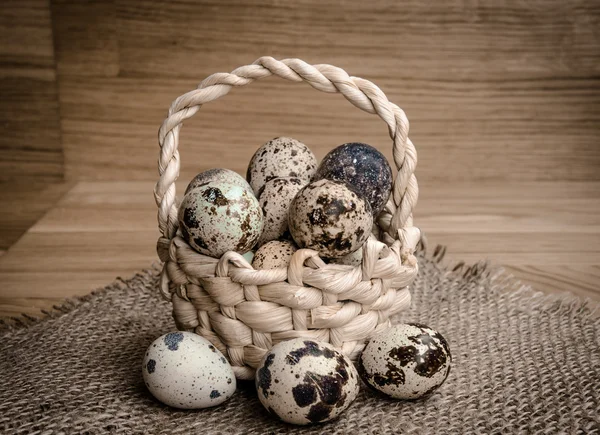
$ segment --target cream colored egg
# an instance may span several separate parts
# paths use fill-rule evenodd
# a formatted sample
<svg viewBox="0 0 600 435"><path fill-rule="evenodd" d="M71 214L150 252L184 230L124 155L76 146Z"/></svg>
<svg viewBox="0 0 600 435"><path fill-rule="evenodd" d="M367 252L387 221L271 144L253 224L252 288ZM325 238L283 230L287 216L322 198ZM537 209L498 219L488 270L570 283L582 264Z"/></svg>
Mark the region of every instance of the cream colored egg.
<svg viewBox="0 0 600 435"><path fill-rule="evenodd" d="M170 406L185 409L194 409L211 407L221 404L234 394L236 390L236 379L232 368L224 356L206 339L196 334L188 332L171 332L156 339L148 348L143 360L142 371L144 381L149 391L160 401Z"/></svg>
<svg viewBox="0 0 600 435"><path fill-rule="evenodd" d="M317 162L316 158L310 149L302 143L294 139L286 137L279 137L269 141L260 147L252 157L247 170L247 180L252 187L254 193L258 196L260 190L270 179L281 177L296 177L308 182L312 179L317 169Z"/></svg>
<svg viewBox="0 0 600 435"><path fill-rule="evenodd" d="M288 213L291 202L296 195L306 183L302 179L294 177L279 177L268 181L261 189L258 197L260 205L263 211L264 219L264 228L258 242L259 246L267 242L285 237L288 232Z"/></svg>
<svg viewBox="0 0 600 435"><path fill-rule="evenodd" d="M292 257L297 248L293 242L285 240L281 241L274 241L276 240L265 243L256 252L253 259L252 266L256 269L265 269L286 268L288 267Z"/></svg>
<svg viewBox="0 0 600 435"><path fill-rule="evenodd" d="M178 218L182 236L194 249L203 254L217 258L221 257L225 252L234 251L242 254L247 252L256 244L263 228L263 214L257 199L253 195L251 191L238 185L223 181L216 181L193 189L185 195L179 209Z"/></svg>

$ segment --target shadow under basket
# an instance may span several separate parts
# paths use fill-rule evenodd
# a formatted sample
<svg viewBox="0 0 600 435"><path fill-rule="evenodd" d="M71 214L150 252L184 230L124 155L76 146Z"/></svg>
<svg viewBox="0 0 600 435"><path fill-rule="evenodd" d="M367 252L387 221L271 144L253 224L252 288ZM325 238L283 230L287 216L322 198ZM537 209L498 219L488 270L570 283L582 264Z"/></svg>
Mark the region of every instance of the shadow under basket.
<svg viewBox="0 0 600 435"><path fill-rule="evenodd" d="M159 131L159 178L154 191L161 235L157 244L158 255L164 264L160 277L160 291L173 305L173 314L177 327L182 330L193 331L211 341L229 360L238 379L253 379L257 367L265 352L280 341L300 337L305 337L330 343L354 361L372 335L382 332L391 326L390 316L411 306L409 286L417 275L418 266L414 251L420 239L420 230L412 225L412 211L418 197L418 188L414 172L417 160L416 150L408 137L408 121L402 109L390 102L379 88L367 80L350 76L342 69L329 65L310 65L298 59L276 60L270 57L262 57L252 64L238 68L230 73L217 73L206 78L196 89L181 96L174 101ZM362 263L357 266L326 264L313 249L300 249L294 254L288 269L256 270L239 254L230 250L219 259L202 255L191 248L179 234L177 216L179 202L176 197L175 182L179 174L179 131L184 120L194 115L202 105L226 95L233 87L242 86L272 75L296 82L306 82L317 90L341 94L355 106L366 112L377 115L387 124L393 144L393 159L397 169L389 201L375 221L372 234L362 248Z"/></svg>

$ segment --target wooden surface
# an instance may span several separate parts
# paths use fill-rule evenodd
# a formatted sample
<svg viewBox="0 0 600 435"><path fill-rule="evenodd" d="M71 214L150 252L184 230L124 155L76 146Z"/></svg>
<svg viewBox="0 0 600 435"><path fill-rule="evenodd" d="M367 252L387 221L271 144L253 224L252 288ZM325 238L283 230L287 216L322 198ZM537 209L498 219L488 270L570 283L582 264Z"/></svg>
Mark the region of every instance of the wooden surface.
<svg viewBox="0 0 600 435"><path fill-rule="evenodd" d="M0 226L0 256L11 246L50 209L56 205L59 200L73 185L66 183L52 183L48 184L31 182L23 184L12 184L0 183Z"/></svg>
<svg viewBox="0 0 600 435"><path fill-rule="evenodd" d="M267 54L277 58L298 57L310 63L330 63L375 82L392 100L405 110L411 122L411 137L419 152L421 178L447 180L513 179L534 180L600 180L598 134L600 119L600 9L597 2L550 0L471 3L460 1L436 2L379 0L366 2L306 1L291 2L265 1L175 2L166 7L157 0L97 1L88 15L91 25L55 26L59 72L63 140L67 179L105 180L125 171L128 178L142 180L154 177L156 132L172 101L214 72L229 71ZM276 136L287 135L303 140L320 157L337 145L350 141L363 141L376 146L391 157L391 146L384 123L354 108L340 96L322 94L305 85L293 84L272 77L235 91L223 99L205 106L181 131L182 173L189 178L202 167L216 167L227 161L229 167L242 173L255 147ZM54 21L70 23L81 6L76 1L53 1Z"/></svg>
<svg viewBox="0 0 600 435"><path fill-rule="evenodd" d="M485 259L505 265L510 272L539 291L547 292L568 291L600 302L600 182L551 182L451 184L442 187L424 182L421 186L421 197L415 215L415 221L426 234L432 249L437 244L447 244L449 262L464 261L472 263ZM67 297L86 294L111 282L118 276L125 278L157 261L155 246L158 234L151 182L79 182L0 259L0 315L16 315L23 312L34 315ZM180 193L186 184L182 182L177 184Z"/></svg>
<svg viewBox="0 0 600 435"><path fill-rule="evenodd" d="M597 143L600 120L600 2L583 0L553 0L469 2L458 0L438 2L374 0L369 2L304 0L295 2L226 0L215 2L185 0L166 3L156 0L11 0L2 4L0 24L0 70L4 76L0 86L2 177L63 176L62 156L64 152L64 177L69 180L153 179L155 175L156 132L171 102L213 72L230 71L263 55L300 58L312 63L330 63L375 82L406 112L411 122L411 136L419 151L422 180L600 180L600 148ZM320 157L340 143L357 139L371 143L390 155L390 143L384 124L355 109L339 96L321 94L305 85L286 83L279 79L265 79L206 106L182 131L182 171L187 178L203 167L219 166L226 157L230 167L241 172L255 147L276 135L289 135L305 141Z"/></svg>
<svg viewBox="0 0 600 435"><path fill-rule="evenodd" d="M376 83L407 115L411 123L410 135L419 153L417 173L422 195L415 217L432 242L447 244L452 257L473 262L489 256L543 290L569 289L595 298L598 291L600 145L600 1L518 0L475 2L456 0L438 2L375 0L369 2L304 0L294 2L234 0L165 2L154 0L7 0L0 5L0 253L11 247L0 259L0 309L2 313L34 312L65 296L81 294L148 265L153 259L156 234L151 190L157 176L157 131L172 101L214 72L228 71L266 55L300 58L310 63L330 63ZM202 169L225 166L243 173L255 148L273 136L288 135L304 141L320 158L335 146L348 141L368 141L391 158L391 143L383 122L352 107L342 96L319 93L306 85L270 78L240 89L202 109L181 131L182 184Z"/></svg>
<svg viewBox="0 0 600 435"><path fill-rule="evenodd" d="M48 0L3 0L0 4L0 182L18 179L33 179L39 181L62 181L64 172L62 147L60 131L58 97L50 13Z"/></svg>

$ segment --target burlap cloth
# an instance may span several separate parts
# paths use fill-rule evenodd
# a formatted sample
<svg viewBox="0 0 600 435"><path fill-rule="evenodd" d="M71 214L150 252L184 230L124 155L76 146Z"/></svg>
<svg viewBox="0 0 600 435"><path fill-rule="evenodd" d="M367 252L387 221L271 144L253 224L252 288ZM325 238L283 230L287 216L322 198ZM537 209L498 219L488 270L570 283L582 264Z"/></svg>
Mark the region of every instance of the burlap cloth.
<svg viewBox="0 0 600 435"><path fill-rule="evenodd" d="M258 401L252 383L241 383L235 396L221 407L196 411L182 411L169 408L156 401L146 390L141 375L141 361L146 348L155 338L174 328L169 306L158 295L156 270L141 273L126 281L119 281L83 299L63 306L60 313L27 325L0 326L0 429L5 433L245 433L249 434L292 433L362 434L431 433L600 433L600 320L588 303L568 295L548 297L525 288L500 270L485 263L460 267L454 272L439 263L442 251L438 251L431 258L420 258L421 271L412 288L413 302L411 310L399 316L399 321L419 321L439 330L449 340L454 362L446 383L428 400L409 402L395 401L378 395L364 388L355 402L337 421L310 427L297 427L278 422L269 416Z"/></svg>

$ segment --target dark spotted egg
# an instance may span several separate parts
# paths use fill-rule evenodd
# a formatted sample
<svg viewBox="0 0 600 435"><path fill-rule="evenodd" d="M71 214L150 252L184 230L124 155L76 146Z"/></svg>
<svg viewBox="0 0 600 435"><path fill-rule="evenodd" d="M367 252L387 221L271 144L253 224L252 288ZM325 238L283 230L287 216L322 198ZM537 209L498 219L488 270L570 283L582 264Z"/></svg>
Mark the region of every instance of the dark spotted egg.
<svg viewBox="0 0 600 435"><path fill-rule="evenodd" d="M358 373L349 358L338 351L329 344L303 338L298 338L279 343L266 353L259 365L255 380L259 399L266 409L273 415L286 422L301 425L324 422L339 416L355 399L359 391Z"/></svg>
<svg viewBox="0 0 600 435"><path fill-rule="evenodd" d="M374 216L378 215L388 201L392 187L392 172L389 164L384 155L375 148L367 144L361 143L347 143L336 148L327 154L322 161L315 176L315 180L326 179L344 181L366 197L371 207Z"/></svg>
<svg viewBox="0 0 600 435"><path fill-rule="evenodd" d="M310 149L302 143L294 139L286 137L279 137L269 141L260 147L252 157L247 170L247 180L252 187L254 193L258 196L260 189L270 180L279 177L294 177L299 178L306 183L312 179L317 169L317 162L316 158Z"/></svg>
<svg viewBox="0 0 600 435"><path fill-rule="evenodd" d="M363 351L358 362L359 371L362 378L368 385L394 398L401 399L415 399L431 395L446 379L449 373L452 359L447 341L440 333L424 325L414 323L397 325L371 339Z"/></svg>
<svg viewBox="0 0 600 435"><path fill-rule="evenodd" d="M236 379L232 368L224 356L206 339L194 333L186 332L171 332L156 339L148 348L143 361L142 368L143 379L149 391L160 401L170 406L185 409L194 409L212 407L222 403L234 394L236 390Z"/></svg>
<svg viewBox="0 0 600 435"><path fill-rule="evenodd" d="M290 232L298 247L314 249L321 255L328 258L339 258L357 250L362 246L371 233L373 220L370 206L363 196L352 190L345 183L331 180L324 179L311 183L303 188L296 196L290 206L288 219Z"/></svg>
<svg viewBox="0 0 600 435"><path fill-rule="evenodd" d="M307 182L297 177L279 177L268 181L261 189L258 196L259 203L263 211L264 219L264 228L258 242L259 245L284 237L289 238L288 225L288 213L290 204L295 196Z"/></svg>
<svg viewBox="0 0 600 435"><path fill-rule="evenodd" d="M186 194L191 190L202 185L212 182L221 181L229 182L245 188L251 190L251 188L247 181L240 175L238 173L228 169L220 168L213 168L200 173L194 177L187 187L185 192Z"/></svg>
<svg viewBox="0 0 600 435"><path fill-rule="evenodd" d="M178 219L182 235L190 246L202 254L217 258L221 257L225 252L234 251L242 254L248 252L256 243L263 229L263 214L257 199L253 195L251 191L236 184L224 181L214 181L191 190L184 196L178 212Z"/></svg>
<svg viewBox="0 0 600 435"><path fill-rule="evenodd" d="M273 240L262 245L256 252L251 265L256 269L265 269L286 268L289 266L292 256L298 249L292 241L284 240Z"/></svg>

